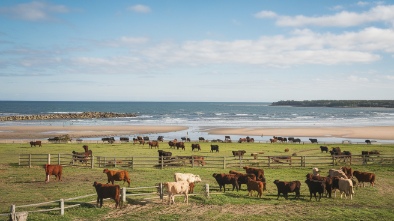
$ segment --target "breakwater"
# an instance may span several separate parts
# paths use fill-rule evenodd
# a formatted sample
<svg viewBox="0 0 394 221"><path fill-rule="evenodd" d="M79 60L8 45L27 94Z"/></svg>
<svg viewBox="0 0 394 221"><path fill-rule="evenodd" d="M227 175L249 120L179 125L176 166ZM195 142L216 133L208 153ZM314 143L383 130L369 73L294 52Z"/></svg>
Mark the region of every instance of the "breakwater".
<svg viewBox="0 0 394 221"><path fill-rule="evenodd" d="M4 116L0 117L0 121L13 121L34 120L42 120L63 119L91 119L98 118L96 119L103 118L115 118L132 117L136 117L137 115L133 113L124 113L102 112L83 112L81 113L60 113L50 114L28 115L24 115Z"/></svg>

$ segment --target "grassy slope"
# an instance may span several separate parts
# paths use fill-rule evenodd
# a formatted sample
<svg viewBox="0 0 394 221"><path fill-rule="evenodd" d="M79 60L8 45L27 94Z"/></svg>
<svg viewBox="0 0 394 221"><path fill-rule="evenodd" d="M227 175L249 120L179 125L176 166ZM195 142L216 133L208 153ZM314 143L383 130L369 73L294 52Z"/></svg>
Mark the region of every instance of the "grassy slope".
<svg viewBox="0 0 394 221"><path fill-rule="evenodd" d="M366 187L357 189L353 200L329 199L324 198L321 202L309 201L309 192L305 183L305 174L311 172L311 168L264 168L268 186L263 198L248 197L244 186L242 191L236 192L229 191L222 195L213 195L208 199L201 196L190 197L190 205L184 205L182 196L176 199L178 204L170 207L159 200L141 200L133 198L128 198L127 206L121 210L113 210L114 201L106 201L104 207L100 209L96 208L90 203L95 197L78 200L85 203L80 207L68 210L63 218L57 212L39 213L29 213L29 220L103 220L109 217L116 220L214 220L253 220L260 219L289 220L302 220L308 218L326 220L339 219L343 220L344 216L349 220L367 220L379 218L383 220L393 220L394 216L392 212L394 196L393 192L394 178L394 171L393 166L354 166L351 168L363 171L371 171L377 173L377 183L375 188ZM7 213L11 204L22 205L57 200L61 198L68 198L95 193L92 185L93 181L106 182L106 177L101 168L90 169L86 168L64 167L64 177L62 182L51 182L47 184L43 182L45 178L44 169L40 167L29 168L16 166L18 161L18 154L25 153L69 153L74 150L83 151L81 144L46 144L42 147L36 147L30 148L28 144L0 144L0 156L2 164L0 164L0 213ZM204 183L208 183L212 188L217 185L211 173L226 173L231 169L242 171L242 168L213 169L201 168L167 168L163 170L153 169L143 169L129 170L132 180L131 187L152 186L159 182L172 181L174 172L188 172L199 174L204 181L196 186L195 192L202 192ZM199 155L212 156L231 156L231 150L246 150L247 154L253 152L264 151L266 155L285 155L284 149L289 148L291 153L296 152L300 155L325 156L327 153L320 153L319 145L277 144L240 144L236 143L226 144L220 144L220 153L209 153L209 144L204 143ZM157 150L143 146L128 144L111 144L89 144L89 149L93 150L94 155L109 156L157 156ZM285 180L298 180L302 181L301 200L276 198L276 188L272 182L276 179ZM353 153L361 153L361 150L378 150L385 154L394 154L394 145L344 145L337 144L328 146L338 146ZM171 150L174 155L192 155L191 147L188 143L185 151ZM163 143L160 149L170 150L167 144ZM323 171L328 171L331 167L318 167ZM22 208L16 211L26 210ZM47 208L52 206L43 206Z"/></svg>

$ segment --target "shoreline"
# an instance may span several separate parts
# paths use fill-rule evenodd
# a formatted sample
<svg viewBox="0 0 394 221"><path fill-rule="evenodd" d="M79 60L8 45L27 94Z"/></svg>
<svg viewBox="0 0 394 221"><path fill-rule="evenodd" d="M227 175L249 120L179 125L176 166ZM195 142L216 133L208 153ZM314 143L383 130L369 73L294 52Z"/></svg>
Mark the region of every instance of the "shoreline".
<svg viewBox="0 0 394 221"><path fill-rule="evenodd" d="M110 137L151 134L156 134L183 131L190 129L188 126L177 126L127 125L119 126L0 126L0 139L45 139L50 137L54 137L67 134L74 138L87 138ZM356 127L287 127L275 128L269 127L265 128L259 127L241 127L237 128L221 127L214 127L200 128L200 131L213 135L228 135L251 136L263 136L266 138L274 136L291 137L332 137L348 139L367 139L390 140L394 140L394 126L378 126Z"/></svg>

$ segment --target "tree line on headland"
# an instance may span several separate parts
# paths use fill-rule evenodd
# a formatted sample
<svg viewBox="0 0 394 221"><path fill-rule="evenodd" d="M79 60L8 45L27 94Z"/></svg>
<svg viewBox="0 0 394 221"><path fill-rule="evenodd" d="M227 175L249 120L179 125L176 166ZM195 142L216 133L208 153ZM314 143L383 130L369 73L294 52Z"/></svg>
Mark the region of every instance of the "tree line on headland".
<svg viewBox="0 0 394 221"><path fill-rule="evenodd" d="M136 117L137 115L133 113L124 113L102 112L83 112L81 113L62 113L50 114L28 115L22 115L4 116L0 117L0 121L12 121L33 120L43 120L62 119L83 119L104 118L108 118L129 117Z"/></svg>
<svg viewBox="0 0 394 221"><path fill-rule="evenodd" d="M394 100L307 100L301 101L287 100L285 101L281 100L283 101L274 102L270 105L273 106L285 106L306 107L377 107L394 108Z"/></svg>

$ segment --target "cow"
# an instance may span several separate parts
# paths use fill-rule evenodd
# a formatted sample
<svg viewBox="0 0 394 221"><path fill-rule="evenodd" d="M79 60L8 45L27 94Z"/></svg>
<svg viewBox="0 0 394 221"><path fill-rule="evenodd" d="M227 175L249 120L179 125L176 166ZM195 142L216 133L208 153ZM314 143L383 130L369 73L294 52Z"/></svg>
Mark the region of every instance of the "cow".
<svg viewBox="0 0 394 221"><path fill-rule="evenodd" d="M231 143L231 137L227 135L225 137L225 142Z"/></svg>
<svg viewBox="0 0 394 221"><path fill-rule="evenodd" d="M168 143L170 147L170 148L174 148L175 150L176 145L176 141L169 141Z"/></svg>
<svg viewBox="0 0 394 221"><path fill-rule="evenodd" d="M214 151L219 152L219 146L217 145L211 145L211 152L212 152Z"/></svg>
<svg viewBox="0 0 394 221"><path fill-rule="evenodd" d="M223 186L224 192L226 191L225 186L227 184L232 184L233 188L233 192L235 188L238 191L239 190L238 179L237 175L235 174L220 174L214 173L213 176L216 180L220 188L220 192L221 191Z"/></svg>
<svg viewBox="0 0 394 221"><path fill-rule="evenodd" d="M249 166L246 166L242 168L245 169L246 173L249 174L254 174L256 177L256 179L261 181L265 182L264 171L263 169L248 167Z"/></svg>
<svg viewBox="0 0 394 221"><path fill-rule="evenodd" d="M115 142L115 141L114 137L105 137L107 138L102 138L102 142L107 142L111 144Z"/></svg>
<svg viewBox="0 0 394 221"><path fill-rule="evenodd" d="M308 179L304 181L308 186L310 194L310 201L312 198L312 193L314 196L316 201L317 201L317 197L316 195L318 192L319 196L319 202L321 198L324 191L326 187L325 186L325 181L321 181L310 179Z"/></svg>
<svg viewBox="0 0 394 221"><path fill-rule="evenodd" d="M248 135L246 138L246 141L249 143L253 143L254 142L254 138L250 138Z"/></svg>
<svg viewBox="0 0 394 221"><path fill-rule="evenodd" d="M269 141L270 139L270 143L276 143L277 141L277 139L275 138L270 138Z"/></svg>
<svg viewBox="0 0 394 221"><path fill-rule="evenodd" d="M181 149L185 150L185 147L184 142L178 142L174 145L176 145L177 149Z"/></svg>
<svg viewBox="0 0 394 221"><path fill-rule="evenodd" d="M185 142L190 142L191 141L190 138L186 137L181 137L181 140Z"/></svg>
<svg viewBox="0 0 394 221"><path fill-rule="evenodd" d="M172 155L172 152L168 152L163 150L158 150L159 156L159 163L162 163L162 160L170 160Z"/></svg>
<svg viewBox="0 0 394 221"><path fill-rule="evenodd" d="M248 142L247 141L247 139L245 138L239 138L238 143Z"/></svg>
<svg viewBox="0 0 394 221"><path fill-rule="evenodd" d="M175 182L180 181L186 181L190 183L202 182L200 181L202 181L199 175L195 175L191 173L174 173L174 178Z"/></svg>
<svg viewBox="0 0 394 221"><path fill-rule="evenodd" d="M110 183L114 184L114 181L124 181L123 185L126 181L128 183L128 187L130 187L130 179L128 171L124 170L111 170L105 169L104 168L103 173L107 174L108 182L108 183L112 182Z"/></svg>
<svg viewBox="0 0 394 221"><path fill-rule="evenodd" d="M159 148L159 142L157 141L149 141L148 143L150 148L152 149L153 147L158 148Z"/></svg>
<svg viewBox="0 0 394 221"><path fill-rule="evenodd" d="M158 136L157 141L165 142L164 141L164 137L162 136Z"/></svg>
<svg viewBox="0 0 394 221"><path fill-rule="evenodd" d="M346 166L339 168L345 173L348 178L352 178L353 174L353 171L351 167L344 167Z"/></svg>
<svg viewBox="0 0 394 221"><path fill-rule="evenodd" d="M199 166L199 165L203 166L207 164L206 163L204 159L204 157L200 156L192 156L192 159L190 159L190 163L194 166L194 165Z"/></svg>
<svg viewBox="0 0 394 221"><path fill-rule="evenodd" d="M325 151L327 154L328 152L328 147L326 146L320 146L321 153L323 153Z"/></svg>
<svg viewBox="0 0 394 221"><path fill-rule="evenodd" d="M337 176L341 178L341 177L347 179L348 179L347 175L341 170L331 169L329 171L329 177L332 177Z"/></svg>
<svg viewBox="0 0 394 221"><path fill-rule="evenodd" d="M248 196L252 196L252 191L256 191L257 193L257 197L261 198L263 193L264 185L264 183L260 181L253 180L250 178L248 178L247 187L248 192Z"/></svg>
<svg viewBox="0 0 394 221"><path fill-rule="evenodd" d="M371 140L365 140L366 145L367 144L371 144Z"/></svg>
<svg viewBox="0 0 394 221"><path fill-rule="evenodd" d="M121 204L120 195L120 185L102 184L95 181L93 184L94 188L95 187L97 195L97 206L102 207L104 197L105 198L110 198L115 200L115 208L117 208L119 204L119 208L121 208L120 202ZM100 201L100 206L99 204Z"/></svg>
<svg viewBox="0 0 394 221"><path fill-rule="evenodd" d="M289 148L287 148L283 151L288 152L289 152Z"/></svg>
<svg viewBox="0 0 394 221"><path fill-rule="evenodd" d="M143 139L144 141L148 141L149 143L150 140L148 136L144 136Z"/></svg>
<svg viewBox="0 0 394 221"><path fill-rule="evenodd" d="M129 137L120 137L120 142L129 142Z"/></svg>
<svg viewBox="0 0 394 221"><path fill-rule="evenodd" d="M309 138L309 139L313 145L313 143L316 143L318 144L318 140L314 138Z"/></svg>
<svg viewBox="0 0 394 221"><path fill-rule="evenodd" d="M193 194L195 185L194 183L189 183L189 189L188 194Z"/></svg>
<svg viewBox="0 0 394 221"><path fill-rule="evenodd" d="M346 179L340 178L338 182L339 190L341 195L341 199L342 199L342 195L345 194L345 198L347 198L347 196L350 196L351 201L354 193L353 187L353 183L351 179Z"/></svg>
<svg viewBox="0 0 394 221"><path fill-rule="evenodd" d="M319 174L320 170L317 168L313 168L312 170L312 174L316 176L321 176Z"/></svg>
<svg viewBox="0 0 394 221"><path fill-rule="evenodd" d="M237 157L238 156L240 158L242 158L246 152L245 150L239 150L237 151L232 151L233 156Z"/></svg>
<svg viewBox="0 0 394 221"><path fill-rule="evenodd" d="M369 182L370 184L370 186L374 186L376 177L377 176L373 173L365 172L361 172L356 170L356 171L353 172L353 176L357 178L358 181L360 186L361 186L361 182L363 187L364 187L364 182Z"/></svg>
<svg viewBox="0 0 394 221"><path fill-rule="evenodd" d="M45 164L44 167L46 175L46 177L45 182L48 183L49 181L50 175L54 175L57 179L58 181L62 181L62 166L60 165L55 165Z"/></svg>
<svg viewBox="0 0 394 221"><path fill-rule="evenodd" d="M299 143L300 145L301 139L297 138L295 138L291 141L294 143Z"/></svg>
<svg viewBox="0 0 394 221"><path fill-rule="evenodd" d="M240 191L241 189L242 184L246 184L248 183L248 179L252 179L252 180L256 181L256 176L253 174L245 174L232 170L231 171L230 169L229 174L236 174L238 178L237 179L237 180L239 187ZM265 191L265 188L264 189Z"/></svg>
<svg viewBox="0 0 394 221"><path fill-rule="evenodd" d="M199 142L201 141L205 141L205 138L204 137L200 137L198 138Z"/></svg>
<svg viewBox="0 0 394 221"><path fill-rule="evenodd" d="M184 203L185 201L187 205L188 203L188 194L190 186L189 182L185 181L179 181L175 182L168 182L164 183L164 187L167 189L168 193L168 205L175 204L175 195L178 194L184 194L185 196Z"/></svg>
<svg viewBox="0 0 394 221"><path fill-rule="evenodd" d="M277 198L278 200L281 193L282 193L285 199L288 199L288 193L296 192L295 198L299 198L300 196L300 189L301 185L300 181L295 181L287 182L276 180L275 179L274 183L277 187L278 193Z"/></svg>
<svg viewBox="0 0 394 221"><path fill-rule="evenodd" d="M194 151L194 149L197 149L199 152L201 149L199 144L192 144L191 147L192 147L192 151Z"/></svg>
<svg viewBox="0 0 394 221"><path fill-rule="evenodd" d="M30 145L31 147L36 146L42 147L41 141L30 141Z"/></svg>

